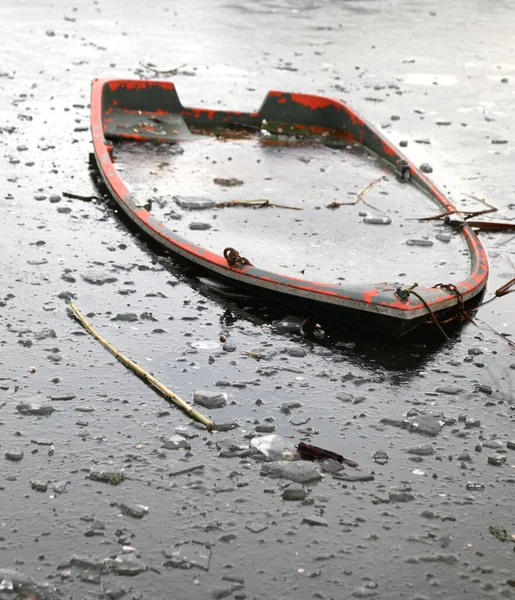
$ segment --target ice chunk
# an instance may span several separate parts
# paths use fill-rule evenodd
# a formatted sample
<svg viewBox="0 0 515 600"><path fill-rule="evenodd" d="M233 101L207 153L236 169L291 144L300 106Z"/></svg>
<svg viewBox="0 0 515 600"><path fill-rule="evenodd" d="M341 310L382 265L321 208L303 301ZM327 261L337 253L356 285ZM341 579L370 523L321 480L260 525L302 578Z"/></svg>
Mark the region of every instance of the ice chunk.
<svg viewBox="0 0 515 600"><path fill-rule="evenodd" d="M284 479L298 483L307 483L319 481L323 476L316 464L308 461L292 461L276 461L262 464L261 474L273 478L279 478Z"/></svg>
<svg viewBox="0 0 515 600"><path fill-rule="evenodd" d="M281 460L286 461L300 460L300 455L298 452L296 444L292 440L276 434L269 435L256 437L251 440L251 445L268 458L273 461Z"/></svg>
<svg viewBox="0 0 515 600"><path fill-rule="evenodd" d="M390 225L392 221L391 222L391 218L387 216L382 216L368 215L364 217L363 222L367 224L380 225Z"/></svg>
<svg viewBox="0 0 515 600"><path fill-rule="evenodd" d="M200 210L204 209L215 208L216 202L210 198L189 196L174 196L173 198L176 204L180 207L185 209L194 210Z"/></svg>

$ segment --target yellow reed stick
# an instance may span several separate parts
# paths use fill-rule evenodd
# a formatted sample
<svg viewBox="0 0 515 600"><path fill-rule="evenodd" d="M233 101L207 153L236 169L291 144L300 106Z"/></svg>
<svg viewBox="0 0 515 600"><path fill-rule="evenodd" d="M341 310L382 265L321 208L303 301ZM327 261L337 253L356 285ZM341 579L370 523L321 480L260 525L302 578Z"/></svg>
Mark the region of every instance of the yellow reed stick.
<svg viewBox="0 0 515 600"><path fill-rule="evenodd" d="M76 318L93 337L98 341L119 360L138 375L160 391L166 398L181 408L190 416L194 419L200 422L211 432L216 430L216 425L201 414L149 373L134 362L125 356L100 335L87 320L72 301L67 304Z"/></svg>

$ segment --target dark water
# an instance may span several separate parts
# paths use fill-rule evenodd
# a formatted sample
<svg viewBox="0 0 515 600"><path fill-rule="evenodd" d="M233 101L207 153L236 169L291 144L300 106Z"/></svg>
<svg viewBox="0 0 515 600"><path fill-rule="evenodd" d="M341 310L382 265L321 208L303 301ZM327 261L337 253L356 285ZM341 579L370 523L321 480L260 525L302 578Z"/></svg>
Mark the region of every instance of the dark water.
<svg viewBox="0 0 515 600"><path fill-rule="evenodd" d="M446 345L388 341L348 334L328 346L277 330L261 310L207 294L196 274L153 251L128 231L110 204L65 199L63 193L96 194L89 172L89 82L94 77L152 77L149 61L162 71L185 65L174 79L184 104L254 110L269 89L322 93L346 100L396 143L407 139L406 154L417 163L430 162L434 178L461 207L478 206L472 195L496 205L502 217L513 218L511 106L515 78L511 47L514 12L509 2L355 2L154 3L3 3L0 12L0 140L3 206L0 285L0 598L53 596L53 591L1 569L16 569L41 584L57 588L65 598L108 598L113 585L122 586L128 598L419 598L511 598L515 592L506 582L515 578L514 451L506 443L515 440L515 358L509 345L482 322L465 327ZM351 482L327 472L321 482L305 484L305 501L287 502L281 496L289 481L262 476L260 458L245 452L258 426L324 447L356 460L373 481ZM79 307L107 339L188 401L197 389L226 392L227 406L203 412L219 422L238 422L238 429L208 435L138 380L68 317L60 293L75 293ZM515 242L509 234L482 234L491 261L490 293L515 274ZM514 333L515 302L510 294L482 308L478 316L506 334ZM412 411L443 414L444 425L434 438L391 424L408 416L435 427L438 419L423 420ZM116 487L88 478L91 469L122 470L128 478ZM175 556L210 555L209 569L169 562L164 552ZM17 408L21 402L48 405L56 410L47 416L21 414ZM161 445L178 432L187 434L190 449L164 450ZM122 503L149 507L141 520L122 513ZM419 457L405 450L431 443L435 453ZM506 529L507 541L501 541L492 535L490 525ZM389 454L385 465L373 461L378 450ZM24 453L20 462L2 458L5 453ZM179 469L202 466L188 474L175 474ZM115 319L132 312L136 321ZM260 362L241 351L260 353Z"/></svg>

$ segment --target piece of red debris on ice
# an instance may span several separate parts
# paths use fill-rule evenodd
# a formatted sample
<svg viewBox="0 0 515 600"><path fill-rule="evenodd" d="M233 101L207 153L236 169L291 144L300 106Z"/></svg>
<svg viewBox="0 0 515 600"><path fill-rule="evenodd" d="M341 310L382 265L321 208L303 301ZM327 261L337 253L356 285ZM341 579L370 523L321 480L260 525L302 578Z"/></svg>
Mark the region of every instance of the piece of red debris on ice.
<svg viewBox="0 0 515 600"><path fill-rule="evenodd" d="M359 463L346 458L339 454L322 448L301 442L298 442L297 448L301 456L302 460L308 460L312 461L319 460L323 460L329 458L337 461L350 467L358 467Z"/></svg>

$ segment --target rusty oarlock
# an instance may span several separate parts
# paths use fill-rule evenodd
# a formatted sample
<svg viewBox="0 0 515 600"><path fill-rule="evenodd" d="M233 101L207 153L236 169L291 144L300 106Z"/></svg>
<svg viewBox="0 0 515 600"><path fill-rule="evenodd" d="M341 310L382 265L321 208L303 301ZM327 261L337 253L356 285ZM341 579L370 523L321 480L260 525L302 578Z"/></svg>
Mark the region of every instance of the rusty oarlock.
<svg viewBox="0 0 515 600"><path fill-rule="evenodd" d="M408 161L400 159L396 161L395 169L396 173L397 180L403 183L409 183L411 178L411 174L410 167Z"/></svg>
<svg viewBox="0 0 515 600"><path fill-rule="evenodd" d="M223 255L226 260L228 265L232 267L238 264L242 266L252 266L252 263L246 258L240 255L238 251L230 247L228 247L223 250Z"/></svg>

